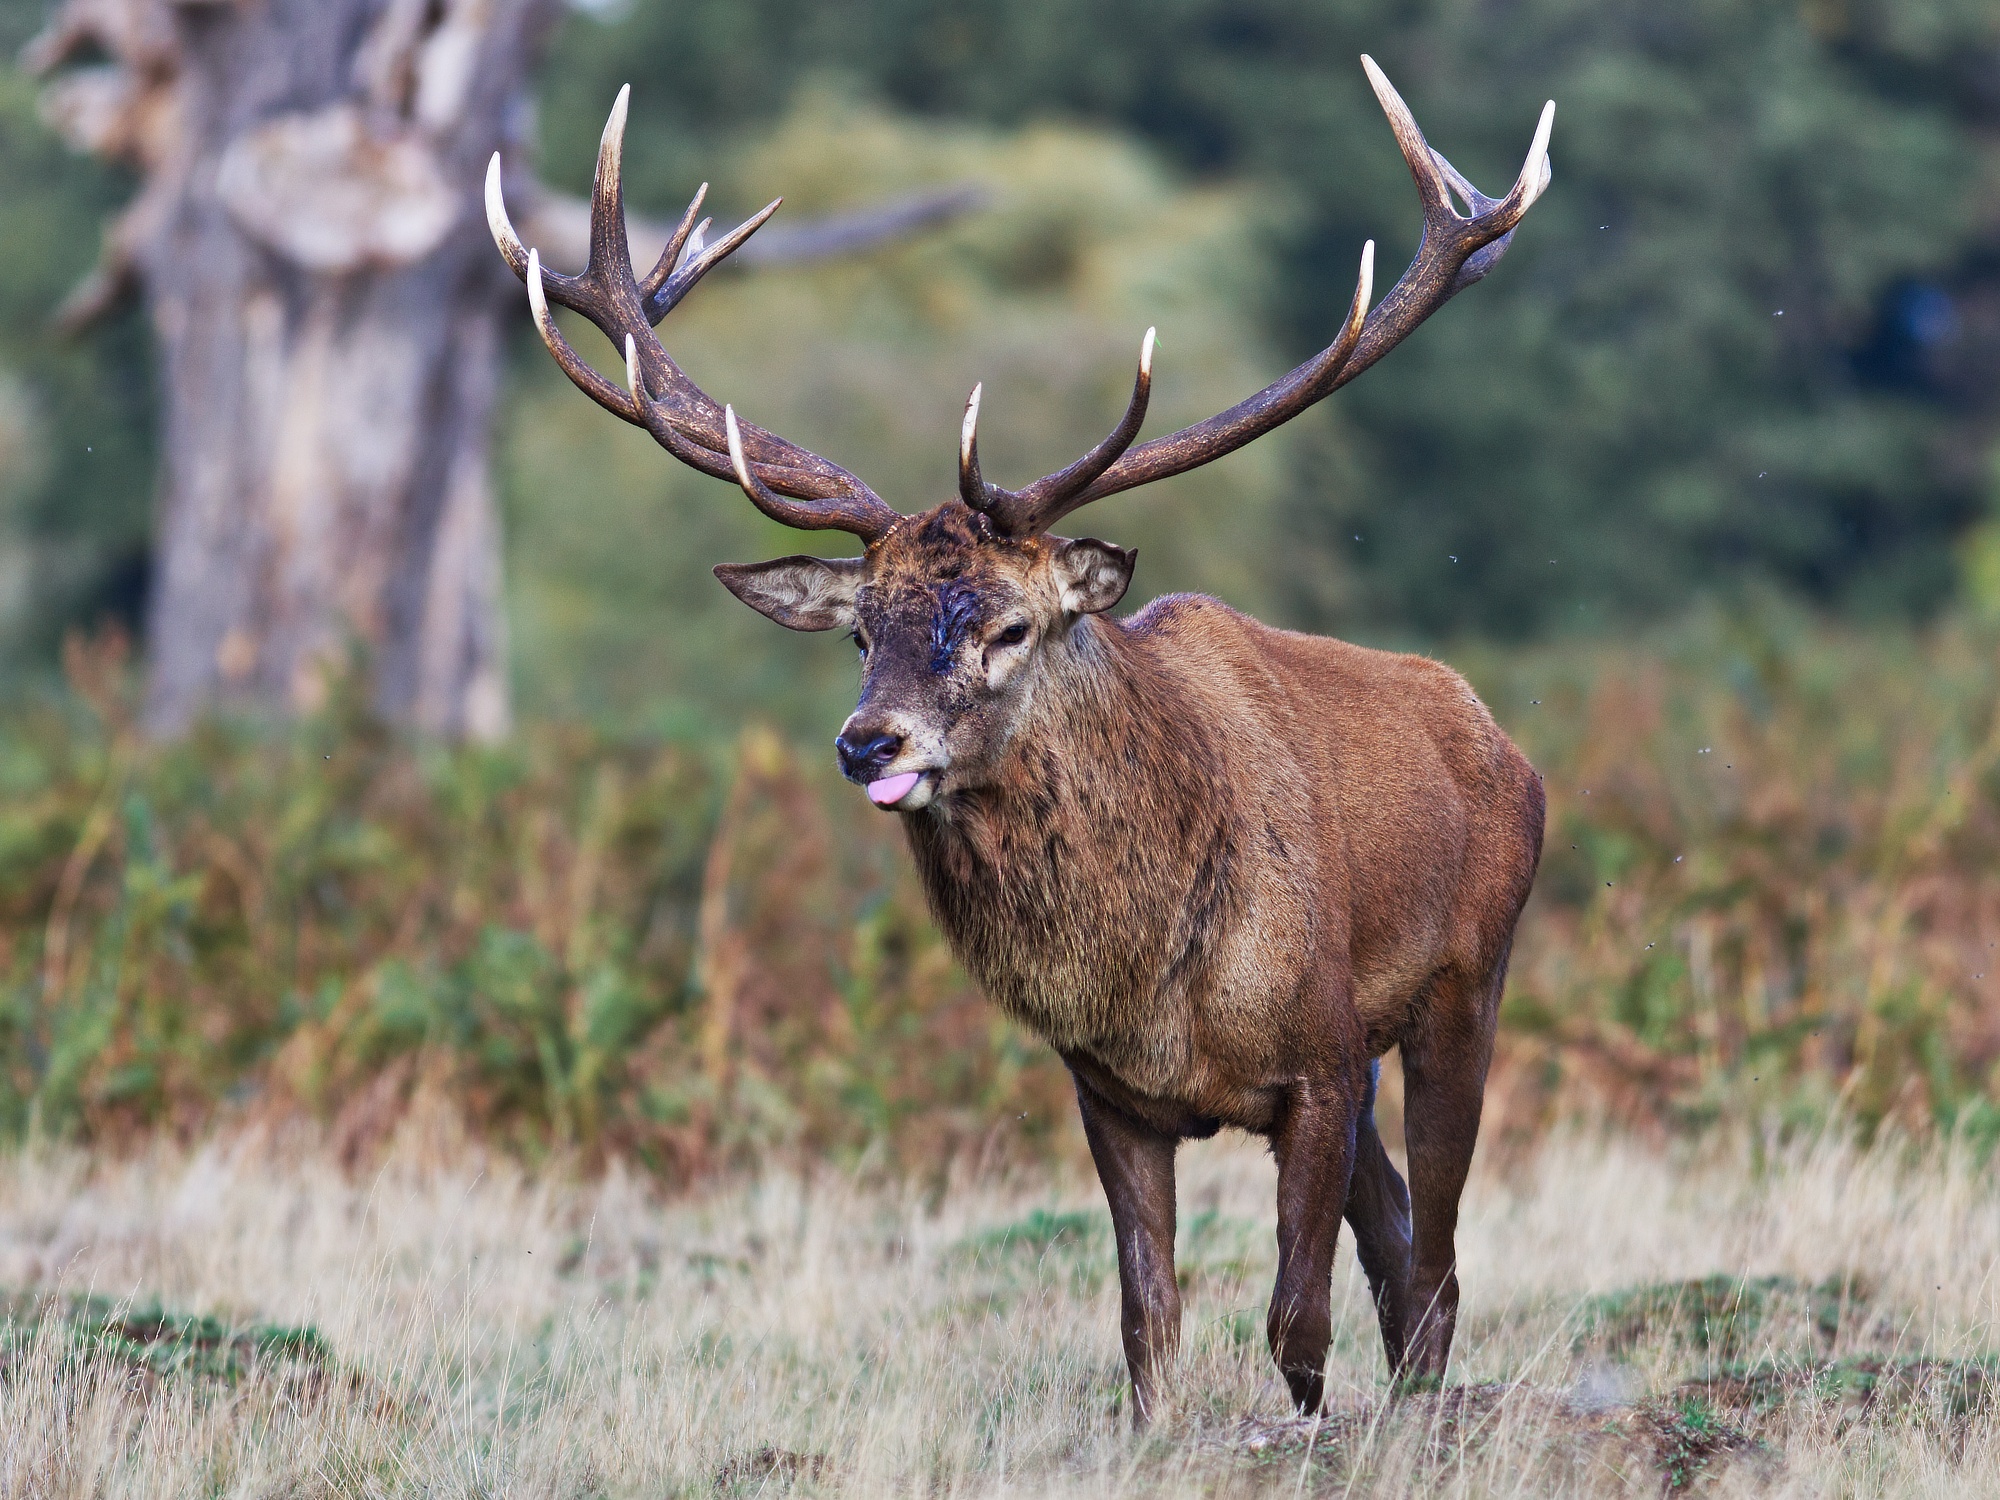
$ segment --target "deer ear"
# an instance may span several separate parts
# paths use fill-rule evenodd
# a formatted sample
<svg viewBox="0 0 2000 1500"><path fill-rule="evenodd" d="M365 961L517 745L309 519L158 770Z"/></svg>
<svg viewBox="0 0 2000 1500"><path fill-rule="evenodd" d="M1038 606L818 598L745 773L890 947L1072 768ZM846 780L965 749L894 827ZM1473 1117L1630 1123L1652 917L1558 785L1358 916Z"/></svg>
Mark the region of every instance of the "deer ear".
<svg viewBox="0 0 2000 1500"><path fill-rule="evenodd" d="M1062 608L1073 615L1103 612L1118 604L1129 588L1136 563L1136 549L1126 549L1092 538L1064 541L1052 564L1061 594Z"/></svg>
<svg viewBox="0 0 2000 1500"><path fill-rule="evenodd" d="M854 600L865 575L866 561L861 558L824 559L808 556L792 556L760 564L715 566L713 573L731 593L754 610L794 631L819 631L854 627Z"/></svg>

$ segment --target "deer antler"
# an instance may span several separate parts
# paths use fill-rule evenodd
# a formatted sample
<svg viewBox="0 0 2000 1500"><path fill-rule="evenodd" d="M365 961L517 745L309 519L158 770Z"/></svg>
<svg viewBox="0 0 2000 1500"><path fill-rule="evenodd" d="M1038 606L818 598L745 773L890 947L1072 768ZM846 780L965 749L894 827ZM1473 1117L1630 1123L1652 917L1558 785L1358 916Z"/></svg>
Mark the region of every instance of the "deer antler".
<svg viewBox="0 0 2000 1500"><path fill-rule="evenodd" d="M1415 181L1426 224L1417 254L1399 281L1371 312L1374 241L1365 244L1350 312L1335 342L1272 385L1216 416L1135 448L1130 447L1143 418L1149 389L1153 332L1146 334L1137 382L1125 417L1111 434L1080 461L1014 492L983 481L976 457L977 388L968 404L961 440L960 491L965 503L988 514L999 532L1018 537L1040 534L1074 510L1103 497L1191 470L1226 455L1299 414L1366 370L1460 290L1485 276L1502 257L1515 227L1552 180L1547 148L1555 105L1546 103L1525 163L1511 191L1502 200L1486 197L1429 146L1405 103L1370 56L1361 60ZM1450 200L1454 190L1466 201L1471 214L1460 214Z"/></svg>
<svg viewBox="0 0 2000 1500"><path fill-rule="evenodd" d="M653 329L703 277L768 220L782 200L774 202L710 247L702 242L710 220L695 221L707 189L703 184L644 281L636 278L629 251L622 188L622 143L631 89L621 88L603 133L591 201L589 258L584 272L572 278L544 269L537 251L523 246L506 213L498 152L489 165L485 193L489 226L502 256L526 285L535 321L544 343L573 383L614 415L645 428L678 460L714 477L738 480L759 511L795 529L841 529L872 543L901 517L857 477L827 460L753 425L740 424L690 380L667 353ZM550 301L582 314L624 352L627 378L621 388L579 357L550 316Z"/></svg>

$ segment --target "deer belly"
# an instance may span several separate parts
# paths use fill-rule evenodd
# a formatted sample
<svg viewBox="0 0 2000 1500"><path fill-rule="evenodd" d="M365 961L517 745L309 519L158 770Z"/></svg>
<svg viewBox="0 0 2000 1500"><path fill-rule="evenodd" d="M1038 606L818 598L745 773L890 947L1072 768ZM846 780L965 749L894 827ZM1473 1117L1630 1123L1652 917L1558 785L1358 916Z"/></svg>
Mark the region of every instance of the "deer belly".
<svg viewBox="0 0 2000 1500"><path fill-rule="evenodd" d="M1140 980L1125 974L1126 983L1108 983L1130 960L1130 956L1024 971L973 971L988 996L1002 1011L1037 1034L1067 1058L1086 1058L1132 1093L1161 1103L1252 1128L1267 1110L1261 1091L1273 1075L1286 1071L1270 1048L1282 1031L1276 1014L1282 1008L1262 966L1225 955L1194 973L1175 972L1167 961Z"/></svg>
<svg viewBox="0 0 2000 1500"><path fill-rule="evenodd" d="M986 996L1003 1012L1065 1055L1090 1055L1131 1087L1150 1094L1170 1095L1189 1070L1191 1027L1183 1006L1173 1002L1129 971L1129 954L1120 963L1085 949L1040 951L1032 963L991 962L992 956L967 951L961 955Z"/></svg>

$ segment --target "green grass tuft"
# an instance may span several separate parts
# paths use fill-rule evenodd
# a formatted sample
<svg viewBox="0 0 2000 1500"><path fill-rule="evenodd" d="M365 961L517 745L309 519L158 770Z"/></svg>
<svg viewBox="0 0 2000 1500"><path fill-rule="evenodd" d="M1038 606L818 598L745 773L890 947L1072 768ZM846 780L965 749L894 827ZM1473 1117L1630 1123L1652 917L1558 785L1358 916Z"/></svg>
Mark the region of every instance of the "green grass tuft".
<svg viewBox="0 0 2000 1500"><path fill-rule="evenodd" d="M1782 1337L1802 1329L1822 1348L1831 1350L1841 1331L1868 1307L1867 1287L1856 1278L1834 1277L1809 1285L1787 1276L1735 1277L1713 1275L1703 1278L1648 1284L1588 1298L1580 1310L1575 1342L1579 1348L1597 1348L1614 1354L1668 1338L1690 1349L1722 1359L1735 1358L1775 1335Z"/></svg>
<svg viewBox="0 0 2000 1500"><path fill-rule="evenodd" d="M333 1369L333 1352L314 1328L257 1324L237 1325L210 1315L180 1315L157 1307L133 1308L96 1295L46 1296L13 1294L0 1296L0 1370L19 1362L38 1346L54 1348L61 1360L117 1368L137 1376L235 1385L257 1373L288 1369L324 1372Z"/></svg>

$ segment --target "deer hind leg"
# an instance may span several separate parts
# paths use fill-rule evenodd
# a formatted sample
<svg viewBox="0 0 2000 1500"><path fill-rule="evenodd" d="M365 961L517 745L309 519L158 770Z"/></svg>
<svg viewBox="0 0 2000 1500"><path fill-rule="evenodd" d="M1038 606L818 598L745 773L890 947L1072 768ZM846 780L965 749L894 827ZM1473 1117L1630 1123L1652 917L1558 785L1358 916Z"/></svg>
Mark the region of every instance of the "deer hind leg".
<svg viewBox="0 0 2000 1500"><path fill-rule="evenodd" d="M1417 1023L1400 1043L1405 1081L1405 1130L1414 1234L1409 1302L1410 1329L1401 1373L1407 1378L1441 1380L1451 1351L1459 1297L1454 1241L1459 1205L1477 1140L1485 1083L1506 964L1504 954L1489 973L1473 976L1446 971L1434 977Z"/></svg>
<svg viewBox="0 0 2000 1500"><path fill-rule="evenodd" d="M1344 1214L1355 1235L1358 1259L1366 1275L1376 1310L1390 1372L1401 1369L1407 1342L1412 1245L1410 1196L1404 1181L1390 1159L1373 1120L1380 1061L1370 1061L1366 1088L1357 1120L1354 1157Z"/></svg>
<svg viewBox="0 0 2000 1500"><path fill-rule="evenodd" d="M1266 1326L1271 1350L1299 1410L1311 1415L1322 1406L1325 1358L1331 1339L1331 1276L1342 1209L1348 1198L1362 1088L1358 1068L1354 1079L1308 1080L1294 1086L1271 1144L1278 1164L1278 1270Z"/></svg>
<svg viewBox="0 0 2000 1500"><path fill-rule="evenodd" d="M1135 1423L1144 1423L1158 1412L1161 1385L1178 1347L1182 1309L1174 1262L1176 1216L1175 1139L1136 1121L1103 1100L1079 1077L1073 1075L1086 1138L1108 1202L1116 1237L1121 1291L1121 1336L1135 1395Z"/></svg>

